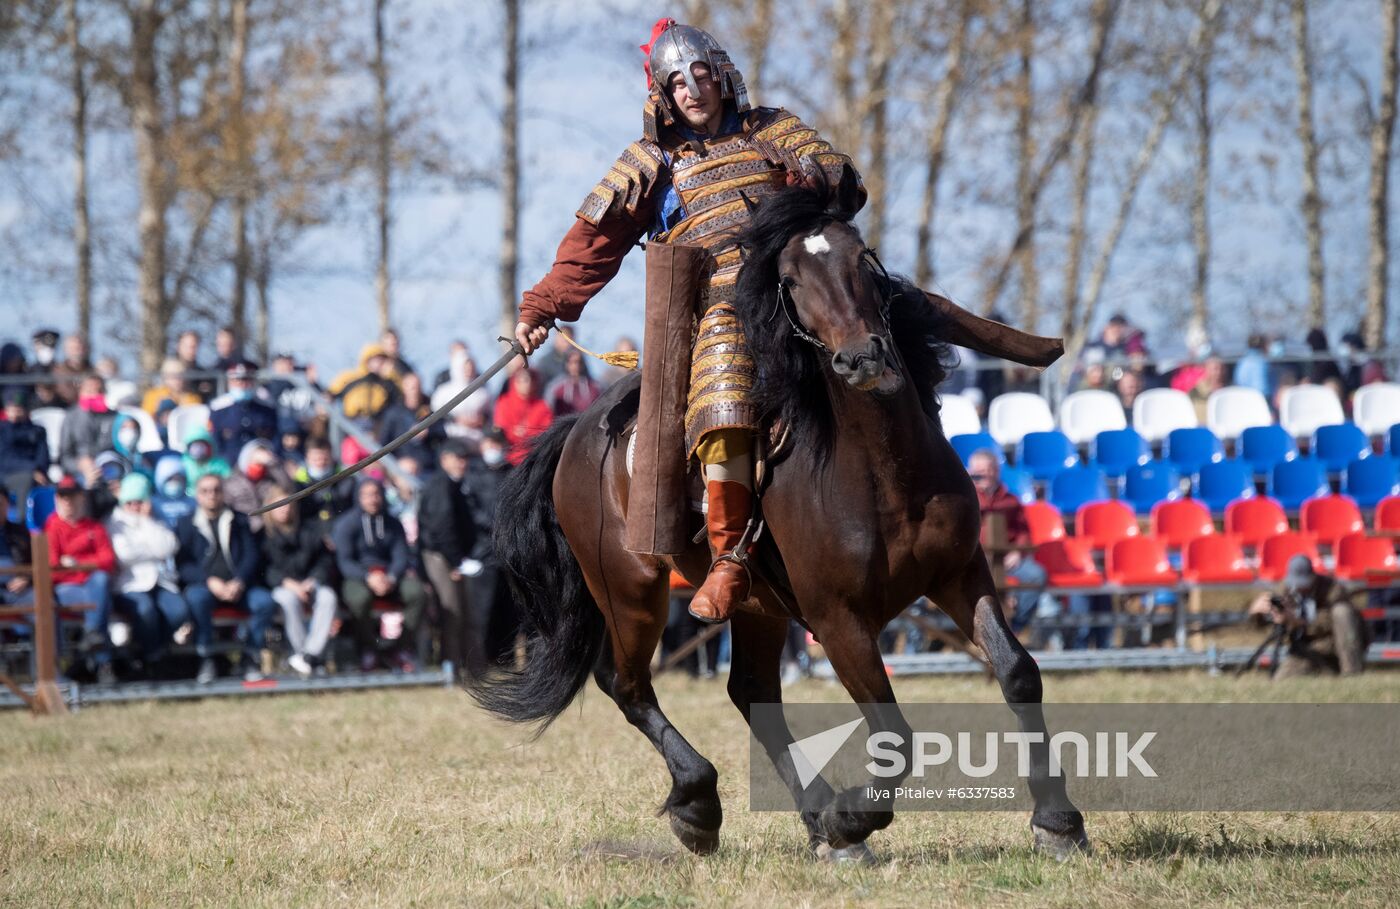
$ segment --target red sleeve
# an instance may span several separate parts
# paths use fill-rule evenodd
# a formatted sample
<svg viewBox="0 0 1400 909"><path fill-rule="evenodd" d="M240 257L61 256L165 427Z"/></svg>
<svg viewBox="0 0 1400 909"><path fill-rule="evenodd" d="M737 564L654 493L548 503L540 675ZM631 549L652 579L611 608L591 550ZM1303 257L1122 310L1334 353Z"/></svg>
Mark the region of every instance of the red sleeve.
<svg viewBox="0 0 1400 909"><path fill-rule="evenodd" d="M44 531L48 540L49 562L51 568L58 568L60 561L64 540L56 513L51 513L45 521Z"/></svg>
<svg viewBox="0 0 1400 909"><path fill-rule="evenodd" d="M523 293L519 319L535 327L554 319L574 322L581 314L585 304L617 274L626 255L642 237L650 220L650 206L642 206L635 216L624 211L606 217L596 226L579 217L561 242L552 268L532 289Z"/></svg>
<svg viewBox="0 0 1400 909"><path fill-rule="evenodd" d="M110 537L105 527L98 523L94 522L93 541L95 551L93 561L100 570L110 573L114 573L116 569L116 560Z"/></svg>

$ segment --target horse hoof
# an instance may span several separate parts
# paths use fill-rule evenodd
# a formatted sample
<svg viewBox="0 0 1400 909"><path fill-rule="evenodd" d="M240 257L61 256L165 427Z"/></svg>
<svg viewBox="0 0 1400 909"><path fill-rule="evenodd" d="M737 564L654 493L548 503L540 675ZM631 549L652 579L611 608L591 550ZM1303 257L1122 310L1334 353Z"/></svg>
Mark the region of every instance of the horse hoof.
<svg viewBox="0 0 1400 909"><path fill-rule="evenodd" d="M863 842L853 844L838 848L823 842L816 845L813 852L817 861L834 864L853 864L865 866L872 866L878 864L878 859L871 849Z"/></svg>
<svg viewBox="0 0 1400 909"><path fill-rule="evenodd" d="M1034 844L1035 849L1052 857L1059 862L1065 862L1077 854L1089 855L1092 851L1092 847L1082 826L1070 833L1057 833L1033 824Z"/></svg>
<svg viewBox="0 0 1400 909"><path fill-rule="evenodd" d="M671 814L669 820L672 831L684 847L696 855L708 855L713 853L718 849L719 841L719 829L705 830L697 827Z"/></svg>

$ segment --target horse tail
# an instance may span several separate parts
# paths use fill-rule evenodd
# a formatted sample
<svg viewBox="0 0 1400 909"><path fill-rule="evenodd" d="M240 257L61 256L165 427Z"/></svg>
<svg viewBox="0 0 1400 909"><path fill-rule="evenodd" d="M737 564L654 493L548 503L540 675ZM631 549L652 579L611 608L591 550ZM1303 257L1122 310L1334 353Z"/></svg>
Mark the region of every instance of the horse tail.
<svg viewBox="0 0 1400 909"><path fill-rule="evenodd" d="M537 736L564 711L585 684L602 650L606 629L603 617L586 586L582 572L558 523L552 492L553 481L569 434L577 417L562 418L536 439L528 457L502 482L494 531L495 552L511 589L527 641L523 668L494 670L467 682L467 690L482 707L505 719L521 723L538 722Z"/></svg>

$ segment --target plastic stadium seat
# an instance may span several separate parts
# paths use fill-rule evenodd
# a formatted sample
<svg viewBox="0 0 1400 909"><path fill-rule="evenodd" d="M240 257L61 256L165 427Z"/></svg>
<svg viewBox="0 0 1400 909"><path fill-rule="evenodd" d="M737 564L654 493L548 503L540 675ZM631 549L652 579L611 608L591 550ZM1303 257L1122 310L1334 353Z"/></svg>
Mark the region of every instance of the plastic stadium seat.
<svg viewBox="0 0 1400 909"><path fill-rule="evenodd" d="M1379 382L1361 386L1355 392L1352 399L1353 421L1370 436L1383 436L1395 422L1397 414L1400 414L1400 384L1389 382Z"/></svg>
<svg viewBox="0 0 1400 909"><path fill-rule="evenodd" d="M1175 585L1179 579L1176 571L1171 568L1163 542L1151 536L1138 536L1123 539L1116 542L1107 550L1105 563L1107 579L1111 582L1130 587Z"/></svg>
<svg viewBox="0 0 1400 909"><path fill-rule="evenodd" d="M1391 426L1388 435L1387 451L1393 455L1400 456L1400 422Z"/></svg>
<svg viewBox="0 0 1400 909"><path fill-rule="evenodd" d="M1206 412L1206 424L1221 440L1235 440L1248 428L1271 425L1273 418L1267 399L1256 389L1239 386L1228 386L1212 392L1207 399Z"/></svg>
<svg viewBox="0 0 1400 909"><path fill-rule="evenodd" d="M1299 515L1300 531L1335 547L1337 540L1346 535L1364 532L1365 527L1358 504L1351 497L1344 495L1327 495L1303 501Z"/></svg>
<svg viewBox="0 0 1400 909"><path fill-rule="evenodd" d="M1392 584L1400 575L1400 559L1397 559L1393 540L1385 537L1375 537L1357 533L1342 538L1338 543L1335 574L1338 579L1376 584Z"/></svg>
<svg viewBox="0 0 1400 909"><path fill-rule="evenodd" d="M191 428L197 425L208 426L210 415L209 408L204 404L180 405L169 413L167 428L167 437L170 448L183 453L185 449L185 438Z"/></svg>
<svg viewBox="0 0 1400 909"><path fill-rule="evenodd" d="M1122 502L1113 500L1085 503L1075 513L1075 537L1087 541L1095 549L1105 549L1118 540L1141 534L1137 518L1129 506Z"/></svg>
<svg viewBox="0 0 1400 909"><path fill-rule="evenodd" d="M53 513L55 506L55 495L54 488L50 486L32 487L26 501L26 514L25 523L31 532L41 532L48 517Z"/></svg>
<svg viewBox="0 0 1400 909"><path fill-rule="evenodd" d="M1132 409L1133 415L1133 426L1143 438L1150 442L1160 442L1174 429L1193 427L1199 425L1194 404L1185 392L1168 388L1157 388L1142 392L1134 401Z"/></svg>
<svg viewBox="0 0 1400 909"><path fill-rule="evenodd" d="M1284 390L1280 398L1279 411L1279 424L1295 438L1310 438L1319 427L1346 422L1340 400L1331 388L1323 385L1306 384L1292 386Z"/></svg>
<svg viewBox="0 0 1400 909"><path fill-rule="evenodd" d="M1266 539L1261 546L1259 573L1261 579L1275 582L1281 580L1286 572L1288 563L1295 555L1304 554L1310 558L1316 570L1322 570L1322 565L1315 541L1308 535L1292 532L1287 532Z"/></svg>
<svg viewBox="0 0 1400 909"><path fill-rule="evenodd" d="M164 450L166 446L161 439L158 427L154 419L150 414L138 407L125 406L118 408L118 413L130 417L140 429L137 447L138 452L144 453Z"/></svg>
<svg viewBox="0 0 1400 909"><path fill-rule="evenodd" d="M1056 587L1101 587L1105 577L1096 569L1088 544L1076 539L1067 537L1038 545L1035 554L1035 560L1046 570L1048 585Z"/></svg>
<svg viewBox="0 0 1400 909"><path fill-rule="evenodd" d="M1061 432L1054 430L1025 433L1018 446L1017 465L1028 471L1035 479L1048 480L1077 462L1078 458L1071 441Z"/></svg>
<svg viewBox="0 0 1400 909"><path fill-rule="evenodd" d="M941 395L939 401L939 419L945 435L951 438L951 436L978 433L982 431L981 421L975 404L968 398L959 394Z"/></svg>
<svg viewBox="0 0 1400 909"><path fill-rule="evenodd" d="M1101 432L1126 429L1127 425L1121 401L1116 395L1109 391L1089 389L1071 393L1061 402L1059 414L1059 427L1075 445L1090 443Z"/></svg>
<svg viewBox="0 0 1400 909"><path fill-rule="evenodd" d="M1233 501L1254 496L1255 488L1252 469L1242 460L1229 459L1206 464L1198 474L1196 495L1212 511L1221 512Z"/></svg>
<svg viewBox="0 0 1400 909"><path fill-rule="evenodd" d="M1054 420L1047 402L1039 395L1022 392L1012 392L997 396L989 403L987 431L1003 445L1009 446L1018 444L1026 433L1055 430Z"/></svg>
<svg viewBox="0 0 1400 909"><path fill-rule="evenodd" d="M1225 536L1213 535L1200 537L1189 542L1183 552L1182 575L1187 582L1195 584L1217 584L1250 583L1255 580L1255 573L1249 566L1239 541Z"/></svg>
<svg viewBox="0 0 1400 909"><path fill-rule="evenodd" d="M1374 455L1352 461L1346 468L1344 475L1343 490L1363 508L1374 508L1383 498L1400 493L1400 461L1388 455Z"/></svg>
<svg viewBox="0 0 1400 909"><path fill-rule="evenodd" d="M1369 438L1359 427L1351 423L1342 423L1319 427L1313 435L1310 447L1310 455L1322 462L1328 471L1335 473L1342 471L1351 461L1368 456L1371 452Z"/></svg>
<svg viewBox="0 0 1400 909"><path fill-rule="evenodd" d="M1168 462L1158 459L1130 468L1125 476L1121 497L1129 502L1139 514L1148 514L1157 503L1179 498L1179 476Z"/></svg>
<svg viewBox="0 0 1400 909"><path fill-rule="evenodd" d="M1060 511L1047 502L1033 502L1024 507L1024 516L1028 525L1032 543L1037 545L1065 538L1067 534Z"/></svg>
<svg viewBox="0 0 1400 909"><path fill-rule="evenodd" d="M1137 432L1129 427L1123 429L1100 432L1095 439L1092 449L1094 459L1109 477L1121 479L1130 467L1150 460L1151 455L1147 444Z"/></svg>
<svg viewBox="0 0 1400 909"><path fill-rule="evenodd" d="M1048 501L1065 514L1074 514L1081 505L1087 502L1109 498L1104 473L1095 464L1080 464L1062 471L1051 480Z"/></svg>
<svg viewBox="0 0 1400 909"><path fill-rule="evenodd" d="M977 451L982 450L990 451L996 458L1000 464L1006 464L1006 459L1002 447L990 434L983 432L976 432L949 436L949 442L966 467L972 454Z"/></svg>
<svg viewBox="0 0 1400 909"><path fill-rule="evenodd" d="M1328 494L1329 490L1326 473L1321 464L1316 459L1299 457L1276 464L1270 482L1270 492L1288 510L1298 509L1306 499Z"/></svg>
<svg viewBox="0 0 1400 909"><path fill-rule="evenodd" d="M1374 517L1374 528L1377 533L1385 533L1400 534L1400 495L1388 497L1380 501L1377 505Z"/></svg>
<svg viewBox="0 0 1400 909"><path fill-rule="evenodd" d="M31 422L45 429L51 460L56 462L60 457L62 429L66 416L66 411L58 407L41 407L33 410L30 414Z"/></svg>
<svg viewBox="0 0 1400 909"><path fill-rule="evenodd" d="M1178 428L1169 433L1163 451L1164 457L1179 471L1184 474L1195 475L1204 465L1224 459L1223 445L1211 430L1203 427Z"/></svg>
<svg viewBox="0 0 1400 909"><path fill-rule="evenodd" d="M1280 425L1275 425L1248 428L1240 436L1239 457L1249 464L1256 474L1270 474L1276 465L1297 456L1298 450L1294 439Z"/></svg>
<svg viewBox="0 0 1400 909"><path fill-rule="evenodd" d="M1001 482L1011 493L1023 503L1031 503L1035 501L1036 493L1034 482L1029 473L1019 468L1011 466L1003 466L1001 470Z"/></svg>
<svg viewBox="0 0 1400 909"><path fill-rule="evenodd" d="M1233 502L1225 508L1225 533L1238 539L1246 546L1257 546L1272 537L1289 532L1289 525L1284 508L1277 500L1267 496L1258 496L1253 498Z"/></svg>
<svg viewBox="0 0 1400 909"><path fill-rule="evenodd" d="M1202 502L1194 499L1182 499L1174 501L1162 502L1153 508L1151 514L1151 533L1171 548L1181 549L1194 539L1215 534L1215 527L1210 511Z"/></svg>

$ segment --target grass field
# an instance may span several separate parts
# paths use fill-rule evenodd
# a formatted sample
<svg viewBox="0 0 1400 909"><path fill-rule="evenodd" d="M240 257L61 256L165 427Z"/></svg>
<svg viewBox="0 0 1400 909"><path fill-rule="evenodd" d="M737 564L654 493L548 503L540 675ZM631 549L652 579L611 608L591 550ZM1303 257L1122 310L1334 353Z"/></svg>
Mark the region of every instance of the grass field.
<svg viewBox="0 0 1400 909"><path fill-rule="evenodd" d="M663 705L685 735L719 767L727 814L720 853L701 860L683 852L655 812L669 785L660 758L594 689L538 742L474 710L463 692L423 690L92 708L63 720L37 720L14 711L0 716L0 906L369 906L868 906L1395 905L1400 898L1400 816L1367 814L1091 814L1087 819L1096 854L1060 865L1031 852L1027 815L990 813L906 813L870 840L883 862L874 868L824 866L806 859L802 829L795 816L747 812L747 733L719 683L666 678L660 686ZM1192 674L1102 674L1046 677L1049 701L1400 701L1400 673L1377 673L1346 680L1307 680L1285 686ZM968 702L1000 699L996 689L979 678L899 680L901 699ZM837 687L811 681L788 690L791 700L843 700Z"/></svg>

